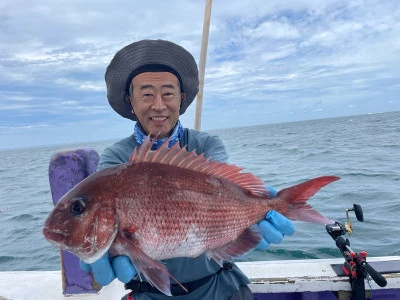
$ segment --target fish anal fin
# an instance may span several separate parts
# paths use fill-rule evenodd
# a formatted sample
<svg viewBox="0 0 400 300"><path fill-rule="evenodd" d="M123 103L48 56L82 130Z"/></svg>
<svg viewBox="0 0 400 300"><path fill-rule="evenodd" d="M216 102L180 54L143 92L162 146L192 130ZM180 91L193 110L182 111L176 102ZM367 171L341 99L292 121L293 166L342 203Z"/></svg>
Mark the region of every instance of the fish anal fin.
<svg viewBox="0 0 400 300"><path fill-rule="evenodd" d="M237 238L233 241L219 248L208 251L207 254L208 257L214 259L221 267L224 261L231 261L236 258L240 257L246 254L253 249L254 249L261 239L261 235L256 225L248 228Z"/></svg>
<svg viewBox="0 0 400 300"><path fill-rule="evenodd" d="M216 161L212 162L202 154L198 155L195 151L188 152L185 148L181 148L178 143L174 144L171 148L168 148L169 142L169 138L156 150L151 149L156 139L150 139L150 134L145 140L140 147L135 149L130 158L128 163L145 163L147 162L156 163L184 168L205 174L211 175L219 178L227 180L247 190L252 195L265 198L270 198L270 194L263 181L250 173L242 173L242 168L234 165L230 165Z"/></svg>

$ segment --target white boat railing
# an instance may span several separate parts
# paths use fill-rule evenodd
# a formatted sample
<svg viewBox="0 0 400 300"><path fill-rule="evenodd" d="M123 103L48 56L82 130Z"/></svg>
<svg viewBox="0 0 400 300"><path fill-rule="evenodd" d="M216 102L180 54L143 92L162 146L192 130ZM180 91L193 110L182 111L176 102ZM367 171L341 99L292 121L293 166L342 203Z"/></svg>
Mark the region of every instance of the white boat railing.
<svg viewBox="0 0 400 300"><path fill-rule="evenodd" d="M334 271L331 265L343 263L343 259L309 259L303 260L264 261L254 262L239 262L238 265L251 280L250 288L260 300L265 295L266 299L277 299L276 294L288 294L284 299L289 299L291 292L294 299L298 299L298 293L303 293L309 296L300 299L325 299L318 297L318 293L332 291L337 292L339 299L346 299L350 294L351 288L348 276L338 276ZM0 272L0 300L11 299L66 299L62 292L62 276L61 271L11 271L7 272ZM100 290L98 294L85 294L73 295L71 299L80 299L84 300L91 299L98 300L109 299L119 299L128 292L124 290L123 284L115 279L111 284ZM386 299L400 299L400 272L382 274L387 279L387 284L383 289L371 281L372 295L379 295L379 293L386 292ZM372 257L368 258L369 263L388 261L394 264L400 264L400 256L391 256L387 257ZM369 285L366 292L370 293ZM378 296L372 299L379 299ZM275 294L275 298L270 296ZM391 296L387 296L389 292Z"/></svg>

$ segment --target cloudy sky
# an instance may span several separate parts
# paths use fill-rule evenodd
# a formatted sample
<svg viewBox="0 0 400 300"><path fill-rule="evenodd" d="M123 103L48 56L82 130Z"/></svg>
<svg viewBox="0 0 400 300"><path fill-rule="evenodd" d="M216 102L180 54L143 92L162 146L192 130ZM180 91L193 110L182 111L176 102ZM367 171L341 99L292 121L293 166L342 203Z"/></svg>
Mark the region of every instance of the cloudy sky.
<svg viewBox="0 0 400 300"><path fill-rule="evenodd" d="M213 0L205 81L202 126L203 130L224 128L400 110L400 2L396 0L375 1L349 0L248 0ZM140 39L167 39L186 47L198 61L200 53L205 0L125 0L45 0L28 2L20 0L0 0L0 149L123 138L131 134L134 122L124 119L112 111L107 102L104 78L105 69L115 53L124 46ZM195 109L194 103L181 119L185 126L193 129Z"/></svg>

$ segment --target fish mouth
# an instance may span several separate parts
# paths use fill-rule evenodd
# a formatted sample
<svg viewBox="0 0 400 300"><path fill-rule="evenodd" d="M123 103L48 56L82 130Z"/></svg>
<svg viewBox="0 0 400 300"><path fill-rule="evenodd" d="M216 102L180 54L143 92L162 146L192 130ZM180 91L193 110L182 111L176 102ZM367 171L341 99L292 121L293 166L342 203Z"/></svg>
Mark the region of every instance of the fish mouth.
<svg viewBox="0 0 400 300"><path fill-rule="evenodd" d="M46 239L47 240L53 244L58 245L62 244L65 240L67 238L67 234L64 233L57 230L51 230L47 228L44 228L43 230L43 234Z"/></svg>
<svg viewBox="0 0 400 300"><path fill-rule="evenodd" d="M45 228L43 230L43 234L47 241L53 245L57 247L65 250L70 252L74 254L86 263L90 264L95 262L104 256L110 248L118 232L116 228L113 232L110 239L106 245L102 248L97 248L97 244L93 244L89 252L81 247L74 247L68 246L66 242L68 237L68 235L64 233L57 230L52 230Z"/></svg>

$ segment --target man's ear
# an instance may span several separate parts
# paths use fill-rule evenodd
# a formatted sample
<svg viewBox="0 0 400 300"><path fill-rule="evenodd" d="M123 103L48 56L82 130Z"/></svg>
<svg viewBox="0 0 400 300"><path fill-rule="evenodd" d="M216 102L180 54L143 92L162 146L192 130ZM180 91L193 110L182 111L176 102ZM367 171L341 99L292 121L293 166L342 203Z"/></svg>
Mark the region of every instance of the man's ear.
<svg viewBox="0 0 400 300"><path fill-rule="evenodd" d="M181 93L181 103L185 101L186 99L186 94L185 93Z"/></svg>
<svg viewBox="0 0 400 300"><path fill-rule="evenodd" d="M125 99L128 104L130 104L130 105L132 108L131 112L134 116L135 114L133 106L133 103L131 101L131 97L130 96L126 96L126 99Z"/></svg>

